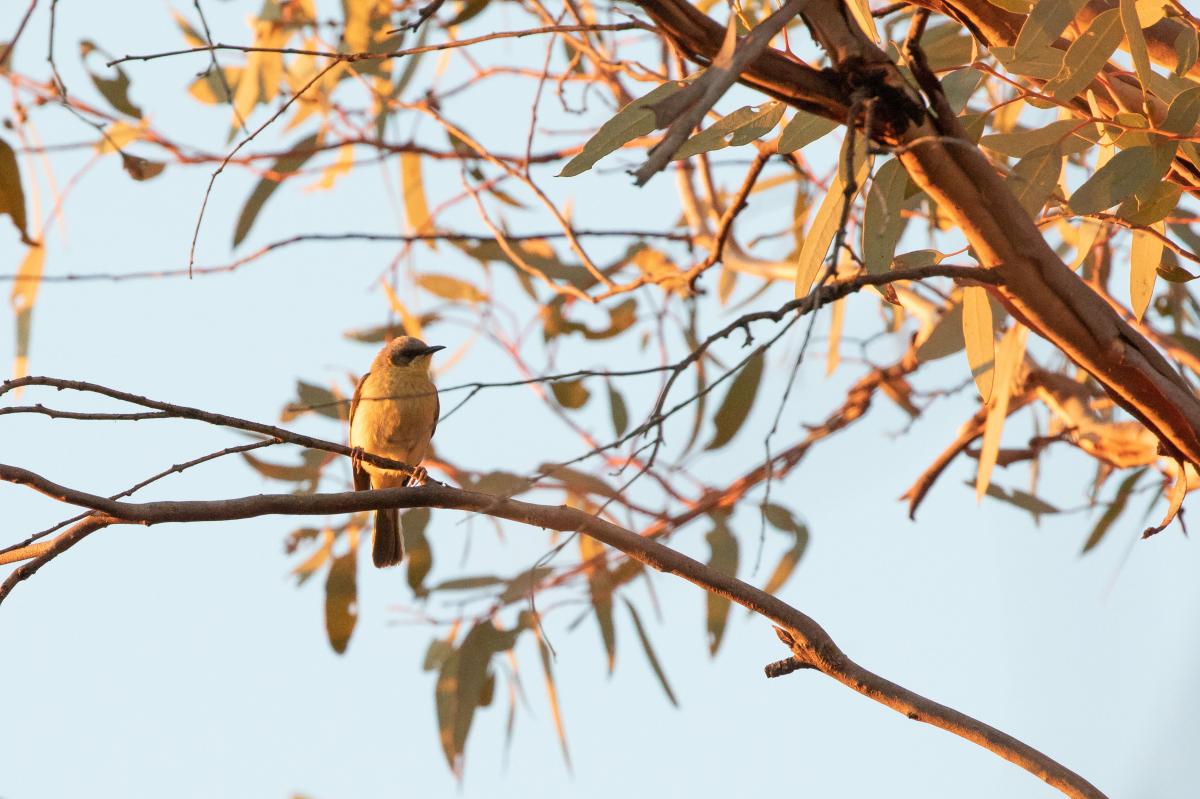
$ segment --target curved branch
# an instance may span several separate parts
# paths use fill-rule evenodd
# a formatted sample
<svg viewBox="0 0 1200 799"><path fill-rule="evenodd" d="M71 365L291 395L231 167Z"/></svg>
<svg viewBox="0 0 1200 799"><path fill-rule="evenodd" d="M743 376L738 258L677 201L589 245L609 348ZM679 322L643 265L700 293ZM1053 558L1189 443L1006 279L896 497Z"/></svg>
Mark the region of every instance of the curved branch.
<svg viewBox="0 0 1200 799"><path fill-rule="evenodd" d="M674 575L739 604L772 622L788 634L793 656L806 666L821 672L861 694L916 720L942 728L1000 755L1072 797L1103 799L1098 788L1051 758L1010 735L965 714L910 691L866 669L849 658L815 620L772 595L632 531L568 506L549 506L440 486L304 495L261 495L212 501L118 502L59 485L37 474L18 467L0 464L0 479L25 486L56 499L98 511L54 542L63 549L99 528L111 524L222 521L272 515L320 515L397 508L431 507L475 512L540 528L583 533L661 572ZM0 600L54 554L50 552L22 568L27 573L11 575L0 588ZM71 543L58 544L70 534Z"/></svg>

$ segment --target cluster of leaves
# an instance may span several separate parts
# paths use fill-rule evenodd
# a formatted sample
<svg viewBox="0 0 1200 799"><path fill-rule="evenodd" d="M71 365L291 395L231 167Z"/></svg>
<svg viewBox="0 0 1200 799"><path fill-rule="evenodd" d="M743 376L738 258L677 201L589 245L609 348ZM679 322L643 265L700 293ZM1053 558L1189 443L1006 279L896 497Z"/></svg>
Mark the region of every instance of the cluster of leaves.
<svg viewBox="0 0 1200 799"><path fill-rule="evenodd" d="M265 225L270 199L305 175L316 191L334 191L353 170L394 158L406 222L388 278L380 283L386 322L346 334L372 346L402 332L424 337L468 327L512 355L513 373L563 375L529 383L548 414L565 420L594 458L583 466L530 462L521 474L453 463L440 451L434 465L461 487L508 497L538 492L658 535L672 532L678 515L700 505L710 566L731 573L747 573L731 510L752 507L785 544L764 587L781 591L805 552L809 531L792 508L746 495L796 464L722 463L716 479L697 466L699 452L721 453L779 405L759 396L778 354L764 340L735 362L708 345L719 318L772 308L773 295L803 296L825 281L971 259L941 208L908 177L898 160L849 134L832 157L835 122L760 96L709 117L673 154L680 198L643 231L614 236L617 246L595 249L584 238L590 226L548 195L540 179L557 174L556 189L585 192L596 167L641 154L655 141L660 105L704 76L684 72L651 32L629 42L600 29L559 32L564 47L535 60L509 55L497 65L453 61L469 78L457 87L438 83L456 51L428 71L420 48L433 40L451 47L468 31L501 36L511 20L484 0L460 0L413 31L403 25L420 9L379 0L342 0L340 18L321 19L312 0L268 0L251 22L246 51L213 51L202 20L175 15L183 40L206 64L187 92L229 120L228 154L204 153L155 126L132 97L130 73L91 41L78 48L103 107L78 100L45 78L19 84L22 105L65 104L96 129L95 153L118 158L133 180L160 179L169 163L250 170L255 179L233 226L232 247L247 247ZM1200 189L1197 24L1171 3L1126 1L1085 19L1083 0L1007 0L999 6L1027 16L1015 41L986 49L954 18L938 18L920 42L960 120L1064 258L1185 369L1200 377L1200 310L1181 259L1200 263L1193 198ZM839 370L853 324L868 371L876 368L869 346L882 339L913 348L916 364L876 385L910 417L920 417L940 395L975 386L977 435L946 450L976 458L975 491L1041 516L1066 512L1039 495L1036 479L1045 452L1070 444L1097 465L1087 500L1098 516L1083 550L1100 544L1153 472L1188 487L1137 424L1122 418L1082 373L1026 345L1025 330L984 286L898 280L857 301L853 318L843 298L829 312L827 373ZM426 654L425 669L436 673L438 720L446 761L459 771L475 712L495 701L498 673L507 681L510 731L518 704L518 641L533 639L566 752L543 621L572 603L550 601L551 590L587 600L584 618L595 618L609 671L616 666L618 616L625 615L669 701L676 701L631 590L643 567L584 538L570 564L535 564L514 574L437 577L428 510L405 513L406 580L421 610L450 608ZM614 109L590 137L546 154L535 152L536 115L524 156L503 155L488 144L494 121L472 119L462 94L511 75L528 76L538 92L552 85L568 113L570 87L581 84L579 98L609 97ZM289 540L299 584L323 576L329 644L339 653L348 648L357 620L358 545L368 520L354 516L336 527L297 530ZM37 224L28 220L17 153L0 137L0 206L29 248L14 282L18 373L25 371L32 311L45 261ZM280 463L245 454L258 473L310 493L337 480L324 453ZM350 382L327 386L301 382L281 418L318 413L335 432L344 424ZM608 363L614 350L659 353L657 396L615 369L574 369L574 362ZM867 0L851 3L859 22L900 62L900 25L912 9L887 16L877 31ZM793 213L780 225L741 215L741 204L787 193ZM703 619L710 653L719 651L730 602L710 594ZM1006 420L1020 410L1033 418L1034 438L1005 450ZM558 15L532 0L506 6L532 27L554 24ZM1146 36L1172 30L1173 65L1155 68ZM1029 490L994 485L994 469L1029 463ZM772 11L766 1L741 3L731 27L744 32ZM759 157L739 185L723 186L714 167L740 165L751 150ZM559 225L551 234L517 235L505 213ZM585 0L570 7L581 29L614 11ZM661 454L663 411L678 416L685 433ZM240 152L267 125L281 142L273 148ZM617 485L606 472L630 467L649 479ZM401 140L416 118L433 121L436 133ZM848 411L815 432L827 436L859 418ZM474 208L485 231L455 229ZM1105 481L1115 470L1129 470L1105 499ZM815 434L808 431L788 445L802 454ZM703 292L710 268L716 271L714 298ZM437 268L425 268L424 248L436 253ZM958 369L933 366L954 355ZM460 107L467 122L448 122Z"/></svg>

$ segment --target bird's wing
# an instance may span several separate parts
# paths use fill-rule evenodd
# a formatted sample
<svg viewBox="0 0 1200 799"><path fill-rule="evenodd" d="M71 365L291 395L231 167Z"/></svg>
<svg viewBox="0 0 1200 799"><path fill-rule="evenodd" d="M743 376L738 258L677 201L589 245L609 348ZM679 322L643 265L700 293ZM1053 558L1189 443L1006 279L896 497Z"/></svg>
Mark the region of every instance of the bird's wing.
<svg viewBox="0 0 1200 799"><path fill-rule="evenodd" d="M367 490L371 488L370 481L370 476L357 458L352 458L352 476L355 490ZM370 373L369 371L360 378L351 401L349 413L349 424L352 426L355 413L361 397L363 388Z"/></svg>

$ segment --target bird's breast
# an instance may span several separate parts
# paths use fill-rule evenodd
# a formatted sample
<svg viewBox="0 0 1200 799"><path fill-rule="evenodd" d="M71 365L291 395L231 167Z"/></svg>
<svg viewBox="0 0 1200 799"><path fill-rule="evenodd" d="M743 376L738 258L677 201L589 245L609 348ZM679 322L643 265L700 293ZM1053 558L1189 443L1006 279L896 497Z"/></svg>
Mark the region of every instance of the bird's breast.
<svg viewBox="0 0 1200 799"><path fill-rule="evenodd" d="M364 382L351 426L350 437L351 446L360 447L369 452L416 465L425 457L436 420L438 405L436 389L427 376L397 369L378 374L372 372Z"/></svg>

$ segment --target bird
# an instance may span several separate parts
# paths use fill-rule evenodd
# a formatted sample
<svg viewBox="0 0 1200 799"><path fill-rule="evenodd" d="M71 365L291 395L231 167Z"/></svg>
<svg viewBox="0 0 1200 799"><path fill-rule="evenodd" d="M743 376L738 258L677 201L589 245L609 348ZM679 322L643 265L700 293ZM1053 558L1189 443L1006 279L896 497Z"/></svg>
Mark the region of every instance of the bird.
<svg viewBox="0 0 1200 799"><path fill-rule="evenodd" d="M430 377L431 356L445 347L438 345L430 346L418 338L406 335L395 338L383 346L375 357L368 372L359 380L350 406L349 419L353 482L355 491L405 486L425 482L426 474L420 464L426 455L439 418L440 404L436 388ZM376 567L383 568L399 564L404 555L399 513L396 508L376 510L371 556ZM415 468L412 473L378 467L361 459L364 452L400 461Z"/></svg>

